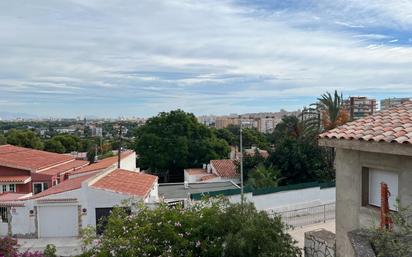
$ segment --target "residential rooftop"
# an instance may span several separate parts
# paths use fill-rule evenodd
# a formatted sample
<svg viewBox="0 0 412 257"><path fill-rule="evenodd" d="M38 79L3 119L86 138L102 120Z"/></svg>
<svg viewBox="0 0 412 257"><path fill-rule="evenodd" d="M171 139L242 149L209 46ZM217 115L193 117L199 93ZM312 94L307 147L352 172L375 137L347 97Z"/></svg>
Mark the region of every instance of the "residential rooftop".
<svg viewBox="0 0 412 257"><path fill-rule="evenodd" d="M187 199L190 194L199 193L205 193L218 191L230 189L238 189L239 187L235 184L230 181L226 181L222 182L189 183L186 189L184 183L171 183L159 184L159 195L164 197L166 199Z"/></svg>
<svg viewBox="0 0 412 257"><path fill-rule="evenodd" d="M57 165L74 160L75 158L71 156L67 155L54 153L32 149L10 145L2 145L0 148L0 166L4 166L14 168L32 171L36 171Z"/></svg>
<svg viewBox="0 0 412 257"><path fill-rule="evenodd" d="M374 142L381 142L403 144L412 144L412 102L409 101L398 106L378 112L370 116L353 121L334 129L321 134L319 137L322 139L355 140Z"/></svg>

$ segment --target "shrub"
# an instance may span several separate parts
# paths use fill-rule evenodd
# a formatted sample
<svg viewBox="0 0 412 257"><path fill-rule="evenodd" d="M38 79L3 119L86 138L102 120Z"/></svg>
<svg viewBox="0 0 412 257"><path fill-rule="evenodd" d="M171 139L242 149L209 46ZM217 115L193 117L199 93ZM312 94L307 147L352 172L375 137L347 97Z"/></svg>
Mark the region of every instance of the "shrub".
<svg viewBox="0 0 412 257"><path fill-rule="evenodd" d="M285 231L287 227L278 216L269 217L266 212L257 211L252 204L231 204L222 199L203 201L187 209L179 207L171 208L164 204L155 209L150 209L141 205L134 214L129 215L122 208L116 208L109 218L104 234L90 239L90 233L85 233L89 236L84 237L84 242L88 242L91 249L82 256L94 256L98 257L115 256L172 256L233 257L272 256L293 257L302 255L295 242Z"/></svg>

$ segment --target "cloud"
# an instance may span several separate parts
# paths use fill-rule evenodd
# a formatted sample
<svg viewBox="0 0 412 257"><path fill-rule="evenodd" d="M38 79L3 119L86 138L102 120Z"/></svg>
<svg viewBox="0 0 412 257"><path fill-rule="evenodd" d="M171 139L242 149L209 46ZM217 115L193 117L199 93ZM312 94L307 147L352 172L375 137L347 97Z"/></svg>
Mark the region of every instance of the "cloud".
<svg viewBox="0 0 412 257"><path fill-rule="evenodd" d="M299 108L309 103L326 90L341 89L346 94L366 94L374 96L383 89L402 94L412 94L410 72L412 65L412 48L408 45L399 45L391 33L406 28L410 24L409 13L401 1L387 2L367 0L370 5L360 1L303 1L291 1L281 6L271 6L230 1L148 1L57 1L45 0L36 2L0 1L0 100L7 109L7 102L24 100L27 104L19 105L17 111L34 111L44 115L59 116L85 114L102 115L136 115L147 116L179 107L199 114L210 113L247 112L258 110L274 111L283 108ZM29 99L36 99L37 105L31 107ZM10 111L17 108L9 104Z"/></svg>

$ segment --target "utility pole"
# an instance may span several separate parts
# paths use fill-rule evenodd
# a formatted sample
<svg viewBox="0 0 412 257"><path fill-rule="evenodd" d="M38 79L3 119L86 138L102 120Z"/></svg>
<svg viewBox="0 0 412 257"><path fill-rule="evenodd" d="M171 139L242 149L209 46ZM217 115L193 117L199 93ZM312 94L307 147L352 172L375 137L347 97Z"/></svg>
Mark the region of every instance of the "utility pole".
<svg viewBox="0 0 412 257"><path fill-rule="evenodd" d="M242 128L242 120L240 120L240 172L241 190L241 204L243 207L244 197L244 193L243 176L243 149Z"/></svg>
<svg viewBox="0 0 412 257"><path fill-rule="evenodd" d="M119 134L119 141L118 156L118 169L120 169L121 160L121 156L122 142L122 124L120 121Z"/></svg>

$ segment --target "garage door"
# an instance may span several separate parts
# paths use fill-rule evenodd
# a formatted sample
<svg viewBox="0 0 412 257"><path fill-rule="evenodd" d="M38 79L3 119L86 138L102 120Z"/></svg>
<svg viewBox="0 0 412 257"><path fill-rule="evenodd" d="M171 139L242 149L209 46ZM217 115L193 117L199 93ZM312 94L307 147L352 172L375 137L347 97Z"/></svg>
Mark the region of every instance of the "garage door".
<svg viewBox="0 0 412 257"><path fill-rule="evenodd" d="M78 236L78 211L77 206L39 206L38 209L38 221L39 237L73 237Z"/></svg>

